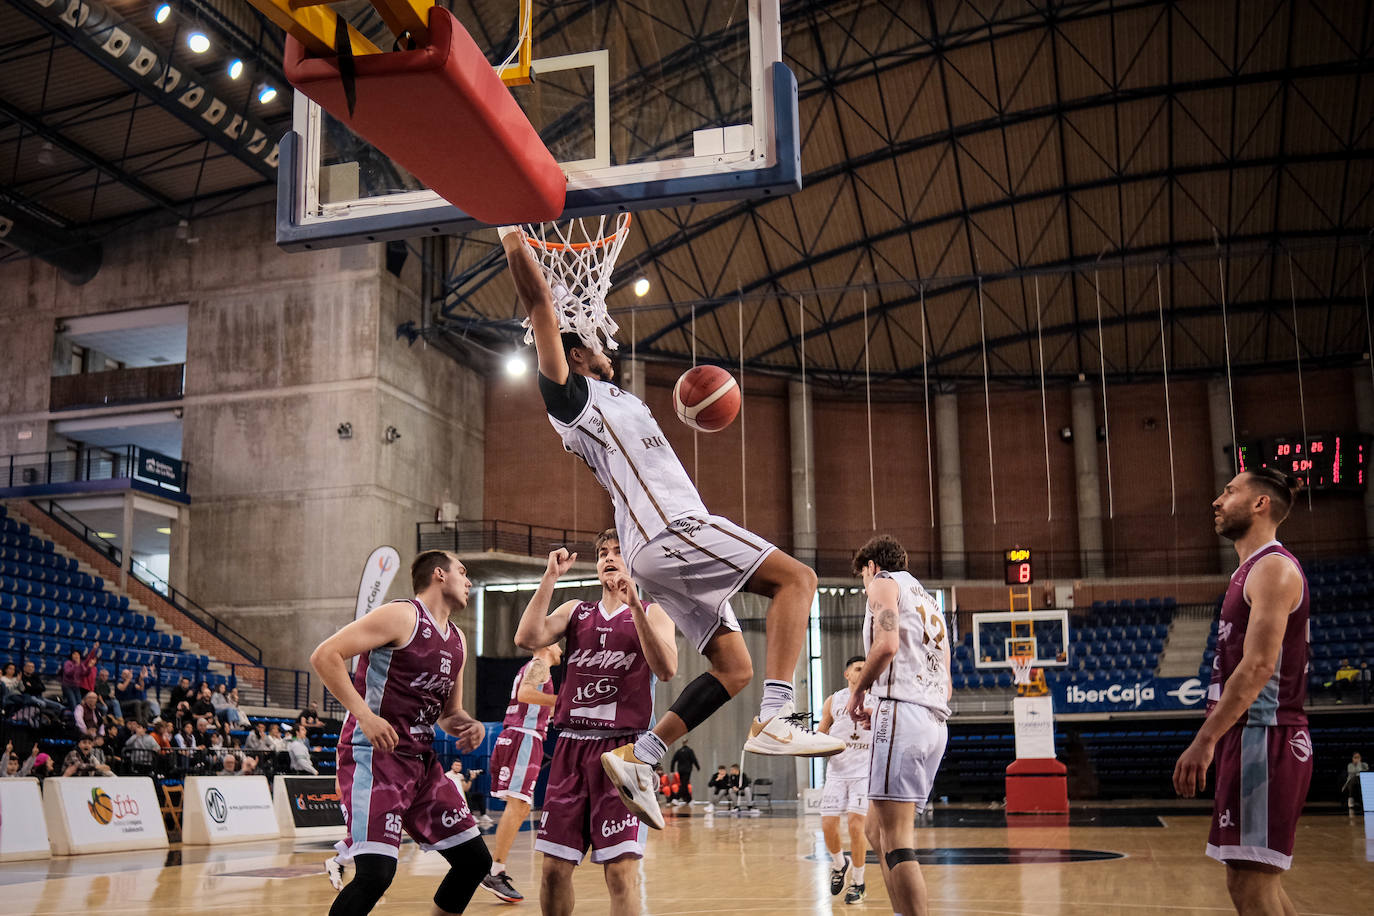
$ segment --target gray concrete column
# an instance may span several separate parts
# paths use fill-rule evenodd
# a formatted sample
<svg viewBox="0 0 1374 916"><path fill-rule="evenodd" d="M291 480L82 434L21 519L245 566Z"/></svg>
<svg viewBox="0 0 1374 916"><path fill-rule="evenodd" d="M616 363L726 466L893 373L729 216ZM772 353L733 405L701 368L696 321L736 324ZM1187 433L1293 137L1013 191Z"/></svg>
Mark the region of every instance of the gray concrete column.
<svg viewBox="0 0 1374 916"><path fill-rule="evenodd" d="M1357 421L1358 430L1366 435L1374 435L1374 381L1364 367L1359 367L1355 372L1354 383ZM1366 524L1366 539L1374 538L1374 486L1367 485L1364 496Z"/></svg>
<svg viewBox="0 0 1374 916"><path fill-rule="evenodd" d="M171 520L171 534L169 538L169 564L168 581L170 586L184 593L188 589L189 561L190 512L188 507L178 508L176 519Z"/></svg>
<svg viewBox="0 0 1374 916"><path fill-rule="evenodd" d="M816 561L816 542L814 444L814 426L809 392L800 380L789 381L789 414L793 555L802 562L814 566Z"/></svg>
<svg viewBox="0 0 1374 916"><path fill-rule="evenodd" d="M1228 387L1225 378L1218 377L1209 379L1207 385L1208 410L1214 482L1211 498L1215 498L1235 475L1236 469L1232 435L1232 406ZM1236 556L1232 542L1218 536L1219 571L1225 572L1235 568Z"/></svg>
<svg viewBox="0 0 1374 916"><path fill-rule="evenodd" d="M934 398L934 420L937 472L937 493L940 525L939 538L942 577L953 579L962 578L967 574L962 506L962 483L959 438L957 393L937 393Z"/></svg>
<svg viewBox="0 0 1374 916"><path fill-rule="evenodd" d="M1086 578L1104 575L1102 513L1095 410L1096 398L1091 384L1081 382L1071 386L1071 417L1076 478L1076 494L1080 559L1080 574Z"/></svg>
<svg viewBox="0 0 1374 916"><path fill-rule="evenodd" d="M625 356L619 362L618 369L621 375L620 382L622 388L643 401L645 394L644 364L642 360L635 360Z"/></svg>
<svg viewBox="0 0 1374 916"><path fill-rule="evenodd" d="M122 507L121 552L120 587L123 591L127 589L133 551L134 529L134 500L132 492L126 491L123 496Z"/></svg>

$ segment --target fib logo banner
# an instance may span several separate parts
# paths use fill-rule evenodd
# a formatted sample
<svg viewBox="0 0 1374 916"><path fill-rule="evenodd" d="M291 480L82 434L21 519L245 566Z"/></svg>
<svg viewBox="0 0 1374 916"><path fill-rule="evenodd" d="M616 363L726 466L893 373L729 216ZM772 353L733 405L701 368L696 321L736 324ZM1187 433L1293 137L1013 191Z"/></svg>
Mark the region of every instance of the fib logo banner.
<svg viewBox="0 0 1374 916"><path fill-rule="evenodd" d="M60 854L105 851L111 849L143 848L168 845L161 809L151 780L147 778L100 777L96 778L59 778L47 780L43 787L45 812L54 834L54 845L69 847L55 850Z"/></svg>

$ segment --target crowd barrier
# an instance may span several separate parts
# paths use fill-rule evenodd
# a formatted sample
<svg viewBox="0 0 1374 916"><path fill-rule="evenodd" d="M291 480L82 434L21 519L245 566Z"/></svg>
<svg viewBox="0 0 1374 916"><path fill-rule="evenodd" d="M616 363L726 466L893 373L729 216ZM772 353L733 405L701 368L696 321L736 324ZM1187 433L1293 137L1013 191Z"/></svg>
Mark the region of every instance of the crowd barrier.
<svg viewBox="0 0 1374 916"><path fill-rule="evenodd" d="M189 777L184 783L182 821L182 843L189 845L205 845L275 839L280 835L267 780L260 776L241 776L213 777Z"/></svg>
<svg viewBox="0 0 1374 916"><path fill-rule="evenodd" d="M52 852L57 855L67 855L152 848L166 848L169 844L153 781L146 777L52 777L43 783L43 809L48 829Z"/></svg>
<svg viewBox="0 0 1374 916"><path fill-rule="evenodd" d="M43 809L43 803L38 781L33 778L0 778L0 862L47 858L51 853Z"/></svg>

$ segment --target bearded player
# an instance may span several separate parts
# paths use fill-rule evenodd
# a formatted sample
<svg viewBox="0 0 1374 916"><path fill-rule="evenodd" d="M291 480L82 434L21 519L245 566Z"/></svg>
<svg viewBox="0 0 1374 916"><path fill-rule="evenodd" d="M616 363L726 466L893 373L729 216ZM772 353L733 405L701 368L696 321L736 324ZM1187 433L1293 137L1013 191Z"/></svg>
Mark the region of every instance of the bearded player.
<svg viewBox="0 0 1374 916"><path fill-rule="evenodd" d="M536 649L566 638L565 674L553 719L561 734L555 747L536 847L543 855L540 903L544 916L565 916L574 910L573 872L590 847L592 863L603 864L612 916L637 916L640 902L638 860L643 857L645 828L627 806L605 772L600 758L646 729L652 720L654 679L670 680L676 672L677 654L673 623L659 605L640 602L621 555L618 536L612 528L596 538L597 573L603 589L599 602L568 601L548 613L555 581L571 567L577 556L562 548L550 554L547 569L518 626L514 641L523 648Z"/></svg>
<svg viewBox="0 0 1374 916"><path fill-rule="evenodd" d="M561 651L557 645L540 648L518 671L514 679L502 731L495 744L489 765L492 775L492 795L504 800L506 806L498 823L492 850L494 860L489 874L481 884L504 902L513 903L524 900L507 873L505 863L518 832L529 814L543 759L543 745L546 738L549 717L556 699L551 670L561 660Z"/></svg>
<svg viewBox="0 0 1374 916"><path fill-rule="evenodd" d="M492 861L460 789L446 777L433 748L435 725L457 738L461 749L472 750L483 741L485 727L462 709L461 676L466 650L464 637L450 618L466 606L471 585L462 562L446 551L425 551L410 565L415 598L383 605L324 640L312 653L311 663L325 685L348 711L338 740L338 782L349 839L338 843L338 866L353 864L355 878L342 888L330 910L331 916L357 916L371 912L394 878L403 829L425 850L438 851L451 865L434 896L434 914L462 914ZM359 657L356 673L350 678L347 660Z"/></svg>
<svg viewBox="0 0 1374 916"><path fill-rule="evenodd" d="M1233 541L1240 563L1232 575L1222 605L1205 723L1177 762L1173 779L1177 792L1188 798L1205 788L1207 768L1215 757L1216 775L1213 821L1205 852L1226 865L1227 887L1235 908L1242 916L1297 913L1279 878L1291 865L1297 822L1308 792L1313 766L1313 744L1304 711L1308 658L1309 594L1305 576L1297 559L1276 540L1276 530L1288 514L1299 483L1273 468L1237 474L1213 503L1215 532Z"/></svg>
<svg viewBox="0 0 1374 916"><path fill-rule="evenodd" d="M554 297L517 226L500 229L514 284L529 319L539 363L539 387L551 422L567 450L584 459L611 497L627 571L651 594L686 637L711 662L711 668L687 686L652 731L606 755L602 762L630 808L655 830L663 827L653 766L663 759L667 747L704 721L753 680L753 666L729 599L741 590L769 597L763 697L744 750L767 755L824 756L842 752L843 742L799 728L788 719L794 712L792 676L805 640L808 617L817 582L815 572L766 541L723 517L711 515L645 403L612 384L613 369L604 351L571 333L561 333Z"/></svg>
<svg viewBox="0 0 1374 916"><path fill-rule="evenodd" d="M863 669L865 657L858 655L847 659L843 672L847 685L826 698L823 704L820 731L845 741L846 750L828 760L821 805L822 829L827 848L831 855L830 892L833 897L843 891L847 872L851 881L850 888L845 897L846 904L858 904L866 897L865 870L866 855L865 820L869 807L867 794L869 777L871 742L871 720L854 720L848 713L849 699ZM845 856L841 835L841 817L846 818L851 855ZM870 716L877 703L870 694L865 703L865 710Z"/></svg>

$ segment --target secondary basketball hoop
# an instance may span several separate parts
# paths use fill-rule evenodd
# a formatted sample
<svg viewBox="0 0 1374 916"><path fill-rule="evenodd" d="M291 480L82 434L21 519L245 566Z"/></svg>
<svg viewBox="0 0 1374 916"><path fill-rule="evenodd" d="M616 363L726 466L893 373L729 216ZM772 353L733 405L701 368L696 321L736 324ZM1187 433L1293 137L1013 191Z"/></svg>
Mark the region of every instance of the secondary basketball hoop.
<svg viewBox="0 0 1374 916"><path fill-rule="evenodd" d="M618 349L614 336L619 326L609 315L606 304L614 266L627 237L632 218L630 213L624 212L615 216L604 214L596 217L576 218L563 222L544 223L522 227L524 240L531 250L554 296L559 315L561 331L576 333L595 352ZM532 331L527 329L524 342L532 344Z"/></svg>
<svg viewBox="0 0 1374 916"><path fill-rule="evenodd" d="M1034 656L1022 655L1014 655L1008 657L1008 663L1012 671L1014 684L1020 687L1027 687L1031 685L1032 679L1032 673L1035 662Z"/></svg>

